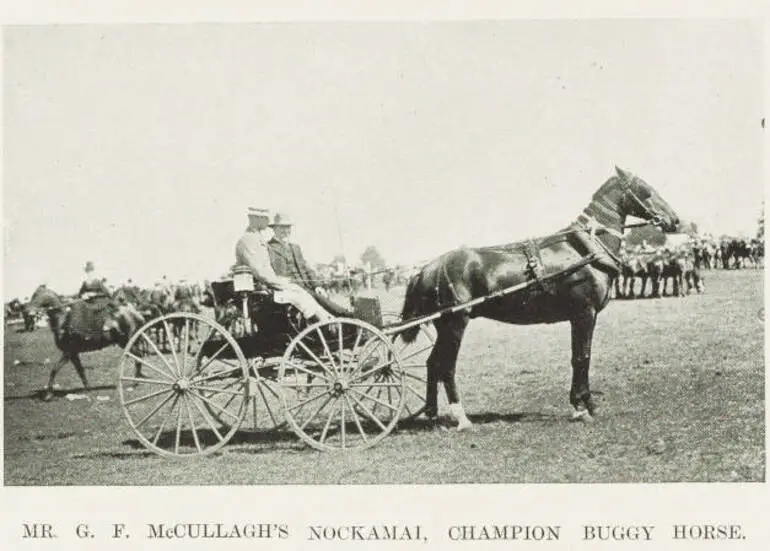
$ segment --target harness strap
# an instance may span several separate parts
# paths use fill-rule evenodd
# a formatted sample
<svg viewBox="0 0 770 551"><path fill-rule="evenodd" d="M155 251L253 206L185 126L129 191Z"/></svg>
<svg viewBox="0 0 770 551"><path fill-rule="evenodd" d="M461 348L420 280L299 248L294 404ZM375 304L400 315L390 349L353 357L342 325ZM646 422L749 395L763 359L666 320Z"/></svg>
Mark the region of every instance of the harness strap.
<svg viewBox="0 0 770 551"><path fill-rule="evenodd" d="M441 275L443 275L444 279L451 294L451 302L450 307L460 303L455 287L447 271L446 262L446 255L441 259L439 272L436 278L436 295L438 304L442 307L444 306L441 297L441 291L440 287L441 281Z"/></svg>
<svg viewBox="0 0 770 551"><path fill-rule="evenodd" d="M545 272L540 252L540 248L537 242L532 239L528 239L523 244L523 251L527 259L526 272L527 276L533 279L541 291L547 292L543 279Z"/></svg>

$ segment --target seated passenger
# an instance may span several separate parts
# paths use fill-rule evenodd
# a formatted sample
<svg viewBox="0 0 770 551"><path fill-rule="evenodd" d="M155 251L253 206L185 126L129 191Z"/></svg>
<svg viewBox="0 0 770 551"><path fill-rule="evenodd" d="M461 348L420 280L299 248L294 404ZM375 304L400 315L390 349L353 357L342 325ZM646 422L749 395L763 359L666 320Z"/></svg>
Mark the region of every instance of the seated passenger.
<svg viewBox="0 0 770 551"><path fill-rule="evenodd" d="M294 283L303 287L310 292L316 301L328 311L337 316L353 316L352 312L343 308L329 299L325 290L320 286L321 280L305 259L300 246L290 241L292 226L292 222L289 216L283 213L277 213L269 226L273 231L273 237L268 243L268 249L271 265L278 276L285 277Z"/></svg>
<svg viewBox="0 0 770 551"><path fill-rule="evenodd" d="M236 263L247 266L256 280L274 290L274 300L279 303L288 303L294 306L310 321L326 321L332 319L332 315L323 308L309 292L286 277L278 276L271 265L266 234L269 221L269 215L266 209L249 208L248 212L249 224L245 232L236 245L235 251Z"/></svg>

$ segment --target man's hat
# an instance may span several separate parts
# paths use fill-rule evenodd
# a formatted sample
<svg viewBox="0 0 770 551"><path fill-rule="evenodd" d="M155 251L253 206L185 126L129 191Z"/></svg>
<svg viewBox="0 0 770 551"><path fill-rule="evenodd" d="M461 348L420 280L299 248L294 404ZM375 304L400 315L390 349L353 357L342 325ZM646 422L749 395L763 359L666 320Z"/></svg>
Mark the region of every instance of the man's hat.
<svg viewBox="0 0 770 551"><path fill-rule="evenodd" d="M292 226L293 222L290 216L285 213L278 212L274 217L272 223L269 224L270 227L287 226Z"/></svg>
<svg viewBox="0 0 770 551"><path fill-rule="evenodd" d="M84 270L87 272L94 271L94 263L91 261L87 261L85 265Z"/></svg>
<svg viewBox="0 0 770 551"><path fill-rule="evenodd" d="M252 207L248 207L247 214L248 216L265 217L269 218L270 214L268 209Z"/></svg>

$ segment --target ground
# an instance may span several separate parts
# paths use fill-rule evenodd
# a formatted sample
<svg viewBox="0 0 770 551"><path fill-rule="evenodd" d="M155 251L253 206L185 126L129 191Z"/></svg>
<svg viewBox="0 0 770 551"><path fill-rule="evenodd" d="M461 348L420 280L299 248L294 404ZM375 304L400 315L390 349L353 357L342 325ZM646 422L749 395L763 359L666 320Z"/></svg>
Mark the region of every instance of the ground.
<svg viewBox="0 0 770 551"><path fill-rule="evenodd" d="M95 387L86 399L70 401L63 396L81 386L72 366L65 367L57 378L62 390L53 402L40 402L39 392L47 380L50 365L43 362L57 358L50 331L42 327L31 333L18 333L15 327L6 329L4 352L4 441L5 485L201 485L298 483L302 484L479 483L738 482L765 480L765 446L763 270L706 272L706 293L678 299L614 300L599 317L594 343L591 384L600 408L593 424L571 422L569 399L569 325L513 326L481 320L471 322L458 361L458 378L463 402L476 431L460 433L420 421L409 423L370 450L349 454L322 453L306 447L290 432L267 433L243 430L216 456L178 460L159 457L141 448L123 417L115 389L118 348L83 355L89 378Z"/></svg>

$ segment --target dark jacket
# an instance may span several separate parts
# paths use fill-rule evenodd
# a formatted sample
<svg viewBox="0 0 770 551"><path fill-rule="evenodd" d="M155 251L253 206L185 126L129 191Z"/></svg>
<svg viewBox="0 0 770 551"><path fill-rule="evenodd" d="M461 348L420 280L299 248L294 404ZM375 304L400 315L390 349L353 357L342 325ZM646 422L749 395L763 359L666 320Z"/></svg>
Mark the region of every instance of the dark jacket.
<svg viewBox="0 0 770 551"><path fill-rule="evenodd" d="M78 296L81 297L86 293L92 293L97 295L110 297L111 293L100 279L93 279L91 280L84 280L78 293Z"/></svg>
<svg viewBox="0 0 770 551"><path fill-rule="evenodd" d="M315 273L309 266L302 253L300 246L292 243L283 243L274 238L268 242L268 248L271 264L277 275L288 278L293 282L312 290L320 284Z"/></svg>

